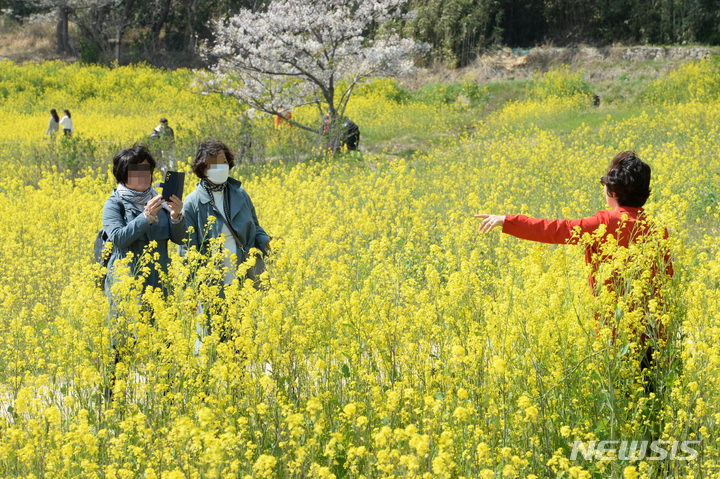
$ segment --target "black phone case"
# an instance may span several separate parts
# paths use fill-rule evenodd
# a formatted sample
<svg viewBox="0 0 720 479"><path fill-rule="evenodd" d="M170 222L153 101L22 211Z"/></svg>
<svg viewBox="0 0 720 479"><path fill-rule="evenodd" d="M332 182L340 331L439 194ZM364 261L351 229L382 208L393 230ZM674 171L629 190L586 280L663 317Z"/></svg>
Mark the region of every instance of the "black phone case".
<svg viewBox="0 0 720 479"><path fill-rule="evenodd" d="M185 172L167 171L166 173L165 180L162 186L163 189L162 196L164 200L168 201L173 194L182 200L184 186Z"/></svg>

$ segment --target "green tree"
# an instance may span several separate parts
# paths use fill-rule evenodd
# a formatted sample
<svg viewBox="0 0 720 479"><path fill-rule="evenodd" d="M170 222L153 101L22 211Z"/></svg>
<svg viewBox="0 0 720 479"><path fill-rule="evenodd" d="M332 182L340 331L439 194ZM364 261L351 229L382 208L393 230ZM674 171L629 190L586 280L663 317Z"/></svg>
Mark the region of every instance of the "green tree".
<svg viewBox="0 0 720 479"><path fill-rule="evenodd" d="M496 0L415 0L409 7L416 11L416 17L405 24L404 33L418 40L429 43L434 47L432 51L435 59L444 61L456 66L462 66L468 63L477 53L479 49L502 41L502 30L497 22L503 17L500 8L501 2Z"/></svg>

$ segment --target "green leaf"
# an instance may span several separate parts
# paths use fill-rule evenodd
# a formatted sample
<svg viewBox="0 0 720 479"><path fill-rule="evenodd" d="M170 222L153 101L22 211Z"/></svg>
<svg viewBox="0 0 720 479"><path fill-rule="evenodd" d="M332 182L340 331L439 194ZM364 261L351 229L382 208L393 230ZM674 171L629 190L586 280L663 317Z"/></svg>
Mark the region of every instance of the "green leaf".
<svg viewBox="0 0 720 479"><path fill-rule="evenodd" d="M595 433L598 434L606 432L608 427L608 420L606 419L601 419L596 423L595 428Z"/></svg>

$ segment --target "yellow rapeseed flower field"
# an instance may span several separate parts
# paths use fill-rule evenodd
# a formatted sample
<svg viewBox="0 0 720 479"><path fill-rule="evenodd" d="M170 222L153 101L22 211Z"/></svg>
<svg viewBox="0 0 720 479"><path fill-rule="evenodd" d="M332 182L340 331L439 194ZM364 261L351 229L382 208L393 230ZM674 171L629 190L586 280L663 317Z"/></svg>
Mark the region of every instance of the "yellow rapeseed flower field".
<svg viewBox="0 0 720 479"><path fill-rule="evenodd" d="M100 226L103 203L115 186L109 167L112 150L147 136L162 115L177 129L176 168L189 172L188 150L205 135L223 137L235 151L244 146L233 128L244 121L267 134L267 149L312 148L313 143L297 131L273 131L268 118L250 119L234 100L191 93L189 72L164 72L145 67L99 68L52 63L22 66L0 62L0 235L0 477L174 478L297 477L331 478L720 477L720 237L720 104L712 93L718 74L712 62L696 62L648 87L644 104L628 107L628 114L583 124L593 106L576 73L561 70L536 79L526 101L510 103L458 134L458 117L469 117L466 105L403 102L392 97L393 82L381 82L351 102L349 113L363 130L383 140L414 134L439 134L439 141L406 159L381 154L240 166L232 171L250 193L264 229L285 243L267 258L269 277L261 290L237 281L227 287L224 300L201 279L213 274L196 254L175 258L164 281L170 295L142 290L131 278L116 285L121 319L136 332L120 365L112 401L105 393L111 370L107 299L95 283L100 267L92 261L92 243ZM638 341L630 332L636 319L626 306L648 286L641 259L657 253L651 240L642 248L606 253L626 270L627 298L593 297L588 285L583 246L544 246L497 233L480 237L473 213L521 213L537 217L574 218L589 216L605 206L599 180L615 153L631 148L653 168L652 194L646 210L667 230L676 274L662 285L663 304L652 303L649 310L672 331L659 362L656 391L648 393L638 376ZM231 342L209 336L195 355L196 305L215 301L226 314L211 318L234 332ZM76 139L43 139L51 107L73 111ZM616 342L609 328L597 329L596 316L608 311L620 327ZM656 441L662 447L634 457L642 441ZM298 117L313 118L311 109L297 109ZM186 195L196 186L188 174Z"/></svg>

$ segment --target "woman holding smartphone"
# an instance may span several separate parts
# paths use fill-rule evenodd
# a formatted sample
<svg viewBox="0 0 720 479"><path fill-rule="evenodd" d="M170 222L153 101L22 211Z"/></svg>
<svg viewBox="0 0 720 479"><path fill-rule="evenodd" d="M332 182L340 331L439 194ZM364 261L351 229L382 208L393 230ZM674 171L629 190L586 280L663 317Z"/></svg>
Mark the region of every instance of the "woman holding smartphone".
<svg viewBox="0 0 720 479"><path fill-rule="evenodd" d="M152 241L158 245L151 251L158 254L157 260L148 265L150 269L149 273L144 279L144 290L149 286L160 287L160 270L166 272L170 261L168 250L168 241L182 245L186 236L186 225L182 213L183 203L181 199L174 195L166 202L152 186L152 177L156 164L154 159L145 146L136 145L131 148L121 150L113 157L113 173L118 183L117 187L106 201L103 210L103 227L112 245L112 252L108 262L105 289L111 303L111 318L115 313L115 306L112 296L112 287L120 278L114 266L117 261L133 253L129 265L132 274L138 274L138 261ZM111 341L114 346L118 338L114 337L111 330ZM155 264L161 269L156 269Z"/></svg>

